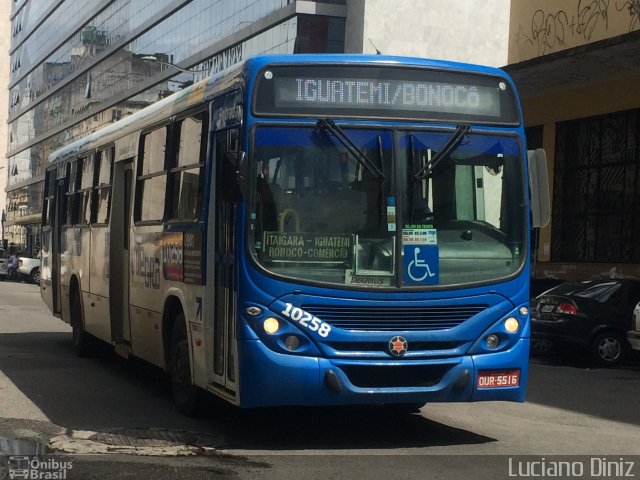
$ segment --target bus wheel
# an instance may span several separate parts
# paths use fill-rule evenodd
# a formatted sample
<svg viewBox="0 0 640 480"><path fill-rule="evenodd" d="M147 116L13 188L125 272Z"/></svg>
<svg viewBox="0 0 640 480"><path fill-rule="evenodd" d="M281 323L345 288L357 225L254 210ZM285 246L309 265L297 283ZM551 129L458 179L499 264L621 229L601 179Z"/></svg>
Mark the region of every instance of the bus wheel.
<svg viewBox="0 0 640 480"><path fill-rule="evenodd" d="M72 296L71 307L71 321L73 346L78 356L83 357L89 356L91 352L91 338L88 333L85 332L83 326L83 314L79 290L75 289Z"/></svg>
<svg viewBox="0 0 640 480"><path fill-rule="evenodd" d="M179 411L186 416L195 416L199 411L201 400L201 393L199 389L193 385L191 371L189 351L189 344L187 338L186 325L184 314L180 313L177 317L174 324L171 339L169 362L169 372L174 402Z"/></svg>

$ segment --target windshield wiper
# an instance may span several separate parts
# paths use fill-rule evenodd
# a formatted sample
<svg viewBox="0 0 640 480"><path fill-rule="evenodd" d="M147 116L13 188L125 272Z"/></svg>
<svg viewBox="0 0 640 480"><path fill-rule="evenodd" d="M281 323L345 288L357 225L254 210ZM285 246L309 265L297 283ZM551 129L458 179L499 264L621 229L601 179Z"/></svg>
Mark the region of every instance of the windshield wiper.
<svg viewBox="0 0 640 480"><path fill-rule="evenodd" d="M446 157L458 146L465 136L469 133L470 129L469 125L458 125L455 132L451 136L444 144L440 151L437 152L428 163L413 175L417 179L424 179L429 177L440 162Z"/></svg>
<svg viewBox="0 0 640 480"><path fill-rule="evenodd" d="M410 154L409 169L410 175L415 177L414 171L416 158L415 145L414 136L410 134ZM415 212L415 182L411 181L408 186L410 202L410 216L409 218L413 219Z"/></svg>
<svg viewBox="0 0 640 480"><path fill-rule="evenodd" d="M318 128L331 134L340 141L340 142L358 162L362 165L376 178L384 180L385 178L382 170L366 156L358 146L354 144L341 127L340 127L331 119L320 119L317 123Z"/></svg>

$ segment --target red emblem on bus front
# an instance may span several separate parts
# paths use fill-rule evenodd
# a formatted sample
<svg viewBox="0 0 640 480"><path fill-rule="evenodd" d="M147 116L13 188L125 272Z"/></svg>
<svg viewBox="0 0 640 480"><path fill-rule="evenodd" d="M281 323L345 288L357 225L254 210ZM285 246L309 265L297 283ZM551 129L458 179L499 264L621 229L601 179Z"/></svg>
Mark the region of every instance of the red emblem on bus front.
<svg viewBox="0 0 640 480"><path fill-rule="evenodd" d="M405 338L401 336L394 336L389 342L389 350L392 355L399 357L404 355L408 349L408 344Z"/></svg>

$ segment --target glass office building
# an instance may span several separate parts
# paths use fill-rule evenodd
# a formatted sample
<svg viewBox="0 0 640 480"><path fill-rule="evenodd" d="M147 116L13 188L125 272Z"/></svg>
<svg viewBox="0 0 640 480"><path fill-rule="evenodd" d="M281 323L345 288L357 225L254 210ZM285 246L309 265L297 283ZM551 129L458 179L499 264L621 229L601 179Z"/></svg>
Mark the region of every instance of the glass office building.
<svg viewBox="0 0 640 480"><path fill-rule="evenodd" d="M274 53L343 52L345 47L346 0L301 1L287 0L12 0L9 94L9 118L5 238L30 255L39 249L39 227L42 205L44 171L48 155L59 147L134 112L206 76L208 72L221 70L255 54ZM169 64L192 70L192 74L183 72ZM160 61L149 61L150 55Z"/></svg>

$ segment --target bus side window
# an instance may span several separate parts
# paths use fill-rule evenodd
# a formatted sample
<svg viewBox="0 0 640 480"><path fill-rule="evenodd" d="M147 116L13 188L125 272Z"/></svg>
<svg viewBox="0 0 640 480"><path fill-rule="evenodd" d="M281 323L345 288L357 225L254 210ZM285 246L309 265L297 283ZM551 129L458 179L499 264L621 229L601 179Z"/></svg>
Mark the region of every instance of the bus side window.
<svg viewBox="0 0 640 480"><path fill-rule="evenodd" d="M164 218L166 194L167 175L165 170L167 137L167 126L163 126L143 135L141 141L142 150L139 155L138 176L137 180L135 214L135 220L145 222L161 222Z"/></svg>
<svg viewBox="0 0 640 480"><path fill-rule="evenodd" d="M77 178L77 171L78 161L72 161L67 164L66 180L67 190L66 194L67 206L67 211L65 224L69 227L78 223L78 214L79 210L75 193L78 185Z"/></svg>
<svg viewBox="0 0 640 480"><path fill-rule="evenodd" d="M207 112L200 112L177 122L174 134L178 137L174 139L177 151L172 163L170 172L171 178L170 218L175 220L194 221L199 218L202 203L203 173L207 147L208 117Z"/></svg>
<svg viewBox="0 0 640 480"><path fill-rule="evenodd" d="M91 195L94 179L94 155L89 155L78 160L78 166L77 175L79 176L78 181L78 185L76 193L77 209L77 222L73 223L89 224L91 220Z"/></svg>
<svg viewBox="0 0 640 480"><path fill-rule="evenodd" d="M42 226L51 226L53 221L52 214L52 209L55 201L56 185L56 170L49 170L46 172L45 187L43 209Z"/></svg>
<svg viewBox="0 0 640 480"><path fill-rule="evenodd" d="M226 200L235 200L238 192L236 178L236 173L240 165L238 163L240 159L239 152L239 128L229 128L231 129L222 130L215 132L215 144L216 186L222 198Z"/></svg>
<svg viewBox="0 0 640 480"><path fill-rule="evenodd" d="M113 163L113 156L114 148L112 147L98 152L95 167L95 180L93 192L93 203L94 205L91 224L107 224L108 222Z"/></svg>

